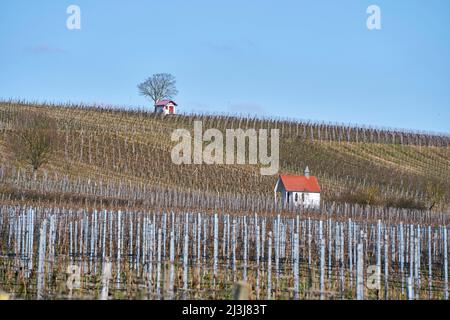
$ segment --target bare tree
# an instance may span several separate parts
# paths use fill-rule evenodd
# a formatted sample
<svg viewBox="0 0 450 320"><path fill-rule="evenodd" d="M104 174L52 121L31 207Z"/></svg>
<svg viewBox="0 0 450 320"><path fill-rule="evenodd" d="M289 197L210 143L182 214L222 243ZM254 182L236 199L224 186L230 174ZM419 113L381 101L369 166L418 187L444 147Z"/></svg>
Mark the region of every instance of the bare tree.
<svg viewBox="0 0 450 320"><path fill-rule="evenodd" d="M153 101L154 105L161 99L170 99L177 95L178 91L176 88L176 80L174 76L170 74L166 73L162 73L158 74L154 74L142 83L137 86L141 95L148 97ZM156 112L156 106L154 111Z"/></svg>
<svg viewBox="0 0 450 320"><path fill-rule="evenodd" d="M7 138L7 143L8 147L17 160L24 162L32 167L35 172L42 166L48 162L55 145L57 137L56 124L54 120L42 114L29 112L31 113L25 113L18 121L10 135Z"/></svg>

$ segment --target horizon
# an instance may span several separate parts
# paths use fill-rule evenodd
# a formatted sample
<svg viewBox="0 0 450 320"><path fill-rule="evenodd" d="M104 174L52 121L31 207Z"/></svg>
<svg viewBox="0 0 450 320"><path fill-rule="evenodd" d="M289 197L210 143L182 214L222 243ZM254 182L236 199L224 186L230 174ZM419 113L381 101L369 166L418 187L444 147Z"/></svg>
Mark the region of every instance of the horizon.
<svg viewBox="0 0 450 320"><path fill-rule="evenodd" d="M177 112L176 115L183 116L196 116L194 115L233 117L238 118L251 118L260 121L276 121L318 125L340 126L345 127L362 129L388 131L393 131L401 133L419 134L449 138L450 132L445 132L421 130L406 128L370 125L361 123L338 122L318 120L266 115L233 113L223 111L211 112L199 110L191 110L188 112ZM144 106L131 106L114 104L94 103L88 103L81 101L77 102L65 101L67 102L55 101L26 101L24 100L0 97L0 103L6 103L32 105L39 107L74 108L88 108L99 109L103 108L113 110L119 112L139 112L153 114L153 110ZM164 115L170 118L171 115Z"/></svg>
<svg viewBox="0 0 450 320"><path fill-rule="evenodd" d="M435 0L426 3L419 1L344 1L337 3L326 0L313 3L289 1L276 2L264 1L243 3L236 1L221 2L195 1L188 4L178 0L156 3L137 1L130 4L101 1L41 1L34 3L21 0L4 2L0 17L0 41L2 45L0 56L0 96L4 99L94 104L131 108L151 108L152 104L138 94L137 85L153 73L168 72L176 76L179 95L173 98L180 106L179 111L187 114L195 112L226 115L253 116L264 119L280 119L445 135L450 132L450 22L445 15L450 9L450 2ZM81 7L81 30L66 29L67 7L73 4ZM381 30L368 30L366 9L371 5L379 5L381 12Z"/></svg>

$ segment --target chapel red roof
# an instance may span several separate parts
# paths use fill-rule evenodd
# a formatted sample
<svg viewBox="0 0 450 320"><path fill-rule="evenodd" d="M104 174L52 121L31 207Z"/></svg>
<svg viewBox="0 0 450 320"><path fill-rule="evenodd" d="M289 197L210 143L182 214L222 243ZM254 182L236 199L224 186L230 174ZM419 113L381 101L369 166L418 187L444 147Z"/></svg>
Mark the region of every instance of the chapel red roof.
<svg viewBox="0 0 450 320"><path fill-rule="evenodd" d="M300 191L320 193L321 191L317 178L314 176L305 177L307 176L285 175L280 175L280 178L287 192L288 191Z"/></svg>
<svg viewBox="0 0 450 320"><path fill-rule="evenodd" d="M176 106L178 105L172 100L161 100L159 101L154 105L157 106L165 106L170 103L172 103Z"/></svg>

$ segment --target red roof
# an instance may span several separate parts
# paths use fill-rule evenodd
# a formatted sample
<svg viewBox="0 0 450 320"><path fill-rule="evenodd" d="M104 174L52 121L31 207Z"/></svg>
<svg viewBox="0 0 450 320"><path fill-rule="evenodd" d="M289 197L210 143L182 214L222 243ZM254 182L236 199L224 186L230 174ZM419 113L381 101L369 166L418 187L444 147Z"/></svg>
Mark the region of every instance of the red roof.
<svg viewBox="0 0 450 320"><path fill-rule="evenodd" d="M280 178L287 192L288 191L302 191L320 193L321 191L317 178L314 176L310 176L308 177L304 176L284 175L280 175Z"/></svg>
<svg viewBox="0 0 450 320"><path fill-rule="evenodd" d="M170 103L173 103L176 107L177 105L174 101L170 100L162 100L158 101L155 105L156 106L165 106Z"/></svg>

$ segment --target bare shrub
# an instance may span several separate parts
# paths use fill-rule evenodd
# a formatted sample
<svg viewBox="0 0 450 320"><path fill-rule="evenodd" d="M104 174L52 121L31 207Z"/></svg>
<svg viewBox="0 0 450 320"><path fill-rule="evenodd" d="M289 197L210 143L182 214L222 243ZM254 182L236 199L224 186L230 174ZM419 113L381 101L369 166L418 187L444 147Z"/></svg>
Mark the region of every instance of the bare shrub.
<svg viewBox="0 0 450 320"><path fill-rule="evenodd" d="M56 122L52 119L41 113L27 112L29 113L24 113L22 117L16 120L16 123L12 131L6 137L7 146L15 158L15 159L32 167L33 171L36 171L48 162L54 149L57 138Z"/></svg>
<svg viewBox="0 0 450 320"><path fill-rule="evenodd" d="M446 198L446 194L445 187L442 182L438 181L432 181L434 182L429 181L426 186L426 188L429 198L429 210L433 209L434 207L438 207L441 209L445 207L447 199Z"/></svg>

